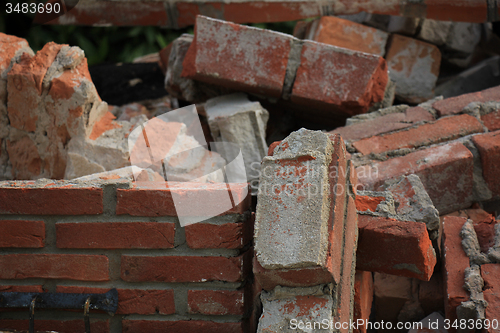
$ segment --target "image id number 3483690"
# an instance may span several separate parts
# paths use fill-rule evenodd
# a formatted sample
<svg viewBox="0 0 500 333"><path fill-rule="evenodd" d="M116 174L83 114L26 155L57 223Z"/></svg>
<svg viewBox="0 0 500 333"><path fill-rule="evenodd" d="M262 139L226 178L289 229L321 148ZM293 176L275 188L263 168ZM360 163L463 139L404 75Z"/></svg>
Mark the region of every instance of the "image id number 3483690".
<svg viewBox="0 0 500 333"><path fill-rule="evenodd" d="M17 13L21 13L25 14L30 13L30 14L45 13L59 13L61 10L61 5L57 2L53 4L51 3L38 3L34 2L28 3L14 3L6 2L6 14Z"/></svg>

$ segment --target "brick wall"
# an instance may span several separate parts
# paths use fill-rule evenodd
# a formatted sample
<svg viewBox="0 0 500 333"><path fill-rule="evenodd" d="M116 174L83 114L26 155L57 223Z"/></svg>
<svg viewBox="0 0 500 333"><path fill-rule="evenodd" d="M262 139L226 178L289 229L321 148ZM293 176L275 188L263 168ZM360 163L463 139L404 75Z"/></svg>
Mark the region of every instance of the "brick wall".
<svg viewBox="0 0 500 333"><path fill-rule="evenodd" d="M247 329L252 297L248 274L251 269L253 221L248 196L241 204L224 214L184 228L180 227L172 199L172 190L190 197L201 198L213 208L218 204L212 200L228 190L218 184L171 184L167 189L145 189L125 181L108 181L81 183L43 181L0 182L0 292L102 293L117 287L119 300L117 313L113 316L95 311L90 314L92 332L243 332ZM83 313L72 311L35 310L35 329L62 332L80 332L84 330ZM28 329L28 310L2 309L0 313L0 329ZM232 195L241 196L246 193L246 184L237 184L232 187ZM193 215L201 216L199 212L193 209ZM208 217L211 211L207 209L205 213Z"/></svg>

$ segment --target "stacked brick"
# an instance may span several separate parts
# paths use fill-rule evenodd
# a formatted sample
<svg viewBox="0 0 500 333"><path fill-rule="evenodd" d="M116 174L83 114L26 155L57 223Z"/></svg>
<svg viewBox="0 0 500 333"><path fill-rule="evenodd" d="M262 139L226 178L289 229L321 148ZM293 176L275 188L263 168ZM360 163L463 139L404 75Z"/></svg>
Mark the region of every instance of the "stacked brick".
<svg viewBox="0 0 500 333"><path fill-rule="evenodd" d="M258 332L280 332L287 327L293 330L294 320L307 325L324 320L328 322L347 323L353 318L353 290L356 261L357 221L354 190L356 183L351 163L347 160L344 144L340 136L329 137L321 132L302 129L291 134L273 149L271 155L263 159L255 227L255 243L254 276L264 290L262 294L263 312L259 322ZM349 327L342 327L339 331L348 331ZM334 331L333 325L329 330Z"/></svg>
<svg viewBox="0 0 500 333"><path fill-rule="evenodd" d="M132 183L125 181L106 181L83 183L44 180L40 181L4 182L0 184L0 248L0 292L103 293L113 288L118 289L118 310L115 316L91 311L91 332L249 332L249 316L252 305L252 289L248 279L251 268L253 222L249 207L249 196L238 206L221 215L184 228L180 228L172 198L173 191L195 198L202 196L207 204L202 211L193 210L193 215L213 216L221 195L228 195L228 189L217 184L173 183L162 189L139 189ZM35 329L62 332L80 332L84 330L83 315L78 312L56 310L36 311ZM11 309L2 309L0 329L28 330L28 316ZM231 194L238 198L247 193L247 184L233 184Z"/></svg>

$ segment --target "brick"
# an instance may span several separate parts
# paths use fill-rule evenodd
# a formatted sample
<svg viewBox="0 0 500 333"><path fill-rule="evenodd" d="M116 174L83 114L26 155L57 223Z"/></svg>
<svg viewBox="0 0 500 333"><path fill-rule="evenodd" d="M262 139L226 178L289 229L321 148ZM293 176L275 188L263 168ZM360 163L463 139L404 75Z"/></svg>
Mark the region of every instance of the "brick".
<svg viewBox="0 0 500 333"><path fill-rule="evenodd" d="M0 73L7 69L10 64L12 59L18 54L24 52L30 53L32 56L33 52L29 47L29 43L25 39L10 35L5 34L0 32L0 42L2 53L0 56Z"/></svg>
<svg viewBox="0 0 500 333"><path fill-rule="evenodd" d="M0 256L0 266L4 268L0 272L0 279L25 279L29 278L64 279L86 281L109 281L109 272L108 257L101 255L87 255L65 254L7 254Z"/></svg>
<svg viewBox="0 0 500 333"><path fill-rule="evenodd" d="M43 221L13 220L0 220L0 248L18 247L33 248L40 248L45 246L45 225Z"/></svg>
<svg viewBox="0 0 500 333"><path fill-rule="evenodd" d="M479 92L475 92L454 97L435 102L432 107L437 110L438 114L440 117L459 113L469 104L473 102L479 102L500 101L500 86L496 86Z"/></svg>
<svg viewBox="0 0 500 333"><path fill-rule="evenodd" d="M361 166L356 168L359 181L366 189L376 189L383 185L386 180L413 173L419 176L436 209L443 215L461 208L466 208L472 203L473 159L472 153L461 143L454 142L445 145L419 150L401 157L392 158L386 161L373 163L372 165Z"/></svg>
<svg viewBox="0 0 500 333"><path fill-rule="evenodd" d="M462 302L469 300L468 292L463 287L465 274L465 270L469 265L469 259L464 251L462 247L462 239L460 233L464 224L467 220L465 218L445 216L443 220L443 274L445 294L445 317L453 322L457 318L456 309Z"/></svg>
<svg viewBox="0 0 500 333"><path fill-rule="evenodd" d="M212 224L198 223L186 226L185 231L186 242L189 247L194 249L213 248L239 249L244 247L248 242L252 240L253 234L252 229L254 218L240 223L229 223L218 225Z"/></svg>
<svg viewBox="0 0 500 333"><path fill-rule="evenodd" d="M497 110L484 115L481 115L481 120L487 129L491 132L495 131L500 130L500 110Z"/></svg>
<svg viewBox="0 0 500 333"><path fill-rule="evenodd" d="M27 292L40 293L44 292L43 286L39 285L35 285L31 286L27 285L0 285L0 292Z"/></svg>
<svg viewBox="0 0 500 333"><path fill-rule="evenodd" d="M483 278L484 282L483 294L485 299L488 303L488 305L485 310L485 318L489 320L490 323L494 320L498 321L500 312L500 264L485 264L481 266L481 277ZM493 332L497 333L500 331L498 327L494 321L494 325L487 330L484 330L484 332L493 333Z"/></svg>
<svg viewBox="0 0 500 333"><path fill-rule="evenodd" d="M360 320L368 321L371 313L372 304L373 300L374 289L372 272L361 271L357 271L355 275L354 290L354 302L353 321L356 322ZM353 329L353 333L367 333L367 329L364 325L360 327Z"/></svg>
<svg viewBox="0 0 500 333"><path fill-rule="evenodd" d="M347 141L353 141L372 137L381 134L387 133L401 129L407 128L412 126L418 122L425 121L431 121L435 119L428 111L420 107L412 107L402 112L398 112L389 114L348 126L338 128L328 133L337 133L341 134L343 139Z"/></svg>
<svg viewBox="0 0 500 333"><path fill-rule="evenodd" d="M269 291L273 290L277 286L301 287L314 286L320 284L330 283L332 279L331 273L325 268L321 267L317 267L297 269L264 269L256 258L254 258L252 267L256 279L263 289Z"/></svg>
<svg viewBox="0 0 500 333"><path fill-rule="evenodd" d="M113 249L140 248L138 249L162 249L174 247L175 223L143 222L116 222L76 223L66 223L60 222L56 224L56 244L58 248L90 248Z"/></svg>
<svg viewBox="0 0 500 333"><path fill-rule="evenodd" d="M324 16L312 24L317 26L312 33L312 38L307 38L318 42L336 46L356 51L384 56L385 52L385 47L389 35L383 31L344 19L332 16Z"/></svg>
<svg viewBox="0 0 500 333"><path fill-rule="evenodd" d="M500 183L498 180L500 177L500 131L493 132L473 137L472 140L478 149L480 154L483 173L483 177L492 193L495 196L500 196Z"/></svg>
<svg viewBox="0 0 500 333"><path fill-rule="evenodd" d="M478 119L469 115L462 115L440 119L433 123L425 124L405 130L394 133L371 137L353 143L353 146L364 155L372 153L378 154L404 148L417 148L455 139L470 134L483 132L483 126Z"/></svg>
<svg viewBox="0 0 500 333"><path fill-rule="evenodd" d="M248 193L248 185L245 183L232 183L229 191L226 183L212 183L168 182L165 189L157 189L153 188L149 189L136 186L132 189L117 189L117 202L116 215L128 214L134 216L178 216L176 211L172 193L174 193L179 200L185 200L193 203L189 212L190 216L203 216L210 217L234 213L241 214L249 209L251 197ZM226 207L230 196L234 199L234 202L240 202L236 206Z"/></svg>
<svg viewBox="0 0 500 333"><path fill-rule="evenodd" d="M443 278L441 272L435 272L429 281L419 281L419 285L418 300L421 305L423 310L426 315L428 315L434 312L439 312L444 313L444 301Z"/></svg>
<svg viewBox="0 0 500 333"><path fill-rule="evenodd" d="M42 166L42 161L37 148L34 143L29 137L26 136L18 141L14 141L6 140L7 148L7 152L9 156L9 160L13 168L12 173L14 178L19 179L31 179L33 175L37 175L40 173Z"/></svg>
<svg viewBox="0 0 500 333"><path fill-rule="evenodd" d="M188 312L191 314L216 315L243 315L244 309L244 295L243 291L221 290L188 290Z"/></svg>
<svg viewBox="0 0 500 333"><path fill-rule="evenodd" d="M357 252L357 269L361 270L381 272L400 276L417 278L428 281L432 275L437 260L425 224L420 222L412 222L400 221L389 218L364 215L359 215L359 240Z"/></svg>
<svg viewBox="0 0 500 333"><path fill-rule="evenodd" d="M368 196L358 195L355 200L356 208L358 212L365 212L367 211L376 212L377 208L378 205L387 198L383 197L374 197Z"/></svg>
<svg viewBox="0 0 500 333"><path fill-rule="evenodd" d="M246 255L227 258L221 257L181 256L164 256L156 257L123 255L121 265L121 279L128 282L142 282L146 281L169 282L196 282L215 281L238 282L243 280L245 276L244 265L249 264Z"/></svg>
<svg viewBox="0 0 500 333"><path fill-rule="evenodd" d="M274 97L281 97L282 90L285 77L289 54L293 37L271 31L231 23L198 15L195 26L195 38L186 55L183 65L183 76L207 83L215 84L238 90Z"/></svg>
<svg viewBox="0 0 500 333"><path fill-rule="evenodd" d="M415 285L412 278L391 275L380 273L374 273L374 309L376 321L381 321L381 320L393 322L397 321L398 315L406 302L415 298Z"/></svg>
<svg viewBox="0 0 500 333"><path fill-rule="evenodd" d="M396 97L404 101L411 103L421 103L434 97L434 88L438 77L441 60L441 54L439 50L436 46L411 38L395 34L392 36L386 56L390 79L396 83Z"/></svg>
<svg viewBox="0 0 500 333"><path fill-rule="evenodd" d="M227 322L223 323L208 321L197 320L179 321L169 321L161 320L163 321L147 320L130 320L126 319L122 321L123 333L133 333L156 332L183 333L187 332L194 333L218 333L222 332L233 333L243 333L242 323L236 322Z"/></svg>
<svg viewBox="0 0 500 333"><path fill-rule="evenodd" d="M116 314L131 314L150 315L158 313L166 315L175 313L174 290L138 289L117 289L118 293L118 306ZM106 293L110 289L104 288L70 286L56 286L56 293Z"/></svg>
<svg viewBox="0 0 500 333"><path fill-rule="evenodd" d="M7 214L53 215L73 215L96 214L102 214L103 210L103 192L101 188L88 187L84 188L24 188L21 186L13 187L0 187L0 213Z"/></svg>
<svg viewBox="0 0 500 333"><path fill-rule="evenodd" d="M382 101L388 81L387 65L384 59L378 56L349 50L333 46L306 40L302 48L299 68L296 74L291 97L292 102L331 111L336 110L344 114L351 115L367 112L370 107L375 103Z"/></svg>
<svg viewBox="0 0 500 333"><path fill-rule="evenodd" d="M113 120L117 119L116 118L116 116L112 114L112 113L108 111L107 113L103 115L100 119L95 122L89 137L90 140L95 140L101 136L104 132L111 130L115 128L120 128L123 126Z"/></svg>
<svg viewBox="0 0 500 333"><path fill-rule="evenodd" d="M57 320L35 319L35 332L46 331L64 333L80 333L85 331L84 321L82 319L72 320L65 320L63 321ZM29 320L7 319L2 318L0 325L1 329L10 329L24 331L28 331L29 325ZM90 329L92 333L109 333L110 331L109 320L96 320L90 319Z"/></svg>

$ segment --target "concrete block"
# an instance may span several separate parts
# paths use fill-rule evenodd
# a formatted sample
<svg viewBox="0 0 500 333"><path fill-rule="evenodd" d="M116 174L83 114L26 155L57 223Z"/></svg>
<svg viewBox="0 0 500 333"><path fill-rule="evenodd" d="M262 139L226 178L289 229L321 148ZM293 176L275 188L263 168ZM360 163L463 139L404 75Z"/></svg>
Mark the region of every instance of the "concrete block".
<svg viewBox="0 0 500 333"><path fill-rule="evenodd" d="M250 102L245 94L239 93L237 94L227 95L208 100L205 105L205 109L212 136L216 142L230 142L235 144L240 148L244 161L246 180L251 183L252 192L256 194L258 189L260 164L268 149L265 139L266 129L269 113L257 102Z"/></svg>

